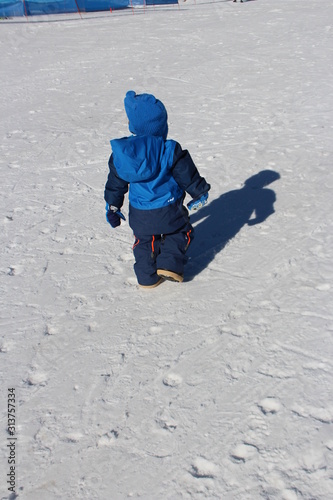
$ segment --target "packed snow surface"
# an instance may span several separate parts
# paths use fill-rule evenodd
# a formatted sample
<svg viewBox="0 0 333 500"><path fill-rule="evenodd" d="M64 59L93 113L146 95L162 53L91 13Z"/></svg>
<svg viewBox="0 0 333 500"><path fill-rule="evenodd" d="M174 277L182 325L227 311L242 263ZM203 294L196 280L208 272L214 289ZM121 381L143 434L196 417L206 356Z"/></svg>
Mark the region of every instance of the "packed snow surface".
<svg viewBox="0 0 333 500"><path fill-rule="evenodd" d="M17 498L8 488L8 389L15 388L15 490L22 500L123 500L232 499L327 500L333 497L333 390L332 375L333 285L332 224L333 4L326 0L260 0L243 3L200 1L183 3L179 6L96 13L1 20L0 164L1 168L1 333L0 337L1 407L0 499ZM111 139L129 134L122 100L129 89L156 94L166 105L169 116L169 136L189 150L200 172L212 186L209 205L191 217L196 230L183 284L166 282L152 291L138 289L133 271L132 233L127 223L113 231L105 220L103 196ZM122 211L128 216L127 199Z"/></svg>

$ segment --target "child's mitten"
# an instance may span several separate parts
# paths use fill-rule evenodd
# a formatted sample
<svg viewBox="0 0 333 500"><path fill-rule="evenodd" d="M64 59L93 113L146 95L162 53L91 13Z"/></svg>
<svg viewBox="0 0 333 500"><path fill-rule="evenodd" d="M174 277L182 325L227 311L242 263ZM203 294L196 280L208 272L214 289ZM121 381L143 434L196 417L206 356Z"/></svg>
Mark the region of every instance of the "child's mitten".
<svg viewBox="0 0 333 500"><path fill-rule="evenodd" d="M191 200L187 205L188 209L191 210L195 211L198 210L207 204L208 196L208 192L202 195L201 196L201 197L194 200Z"/></svg>
<svg viewBox="0 0 333 500"><path fill-rule="evenodd" d="M122 213L117 207L110 206L106 203L106 219L109 224L114 228L118 227L121 223L121 219L126 220L125 216Z"/></svg>

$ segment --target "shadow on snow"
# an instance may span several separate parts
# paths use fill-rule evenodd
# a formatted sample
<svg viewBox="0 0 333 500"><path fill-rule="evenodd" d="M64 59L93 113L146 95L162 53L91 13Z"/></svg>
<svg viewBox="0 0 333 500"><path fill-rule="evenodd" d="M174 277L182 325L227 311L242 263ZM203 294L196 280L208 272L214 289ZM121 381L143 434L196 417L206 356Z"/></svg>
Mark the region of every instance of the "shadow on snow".
<svg viewBox="0 0 333 500"><path fill-rule="evenodd" d="M274 204L276 196L274 191L265 187L280 178L279 173L269 170L264 170L246 180L243 187L223 194L191 216L191 222L195 227L195 236L193 244L189 248L188 255L189 259L186 271L186 281L190 281L210 264L214 259L216 254L222 250L232 238L234 238L244 225L252 226L264 221L274 213Z"/></svg>

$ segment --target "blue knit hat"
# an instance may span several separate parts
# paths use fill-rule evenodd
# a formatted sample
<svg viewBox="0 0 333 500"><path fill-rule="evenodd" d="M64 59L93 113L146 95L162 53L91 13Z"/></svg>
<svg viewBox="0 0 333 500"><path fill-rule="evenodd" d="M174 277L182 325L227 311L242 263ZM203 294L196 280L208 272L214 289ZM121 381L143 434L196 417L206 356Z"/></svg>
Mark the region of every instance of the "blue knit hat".
<svg viewBox="0 0 333 500"><path fill-rule="evenodd" d="M129 122L129 128L130 132L136 135L145 135L160 136L166 139L168 133L167 112L163 103L150 94L137 94L133 91L128 91L124 100L125 109Z"/></svg>

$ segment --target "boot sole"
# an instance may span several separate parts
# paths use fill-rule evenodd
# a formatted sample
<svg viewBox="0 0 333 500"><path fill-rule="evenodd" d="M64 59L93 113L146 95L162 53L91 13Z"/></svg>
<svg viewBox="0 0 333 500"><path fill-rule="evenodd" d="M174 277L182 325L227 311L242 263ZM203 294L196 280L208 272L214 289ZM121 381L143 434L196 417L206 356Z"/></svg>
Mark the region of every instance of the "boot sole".
<svg viewBox="0 0 333 500"><path fill-rule="evenodd" d="M161 277L155 284L151 285L143 285L139 284L139 287L143 289L149 289L154 288L161 284L163 281L163 280Z"/></svg>
<svg viewBox="0 0 333 500"><path fill-rule="evenodd" d="M183 282L183 276L174 272L166 270L160 269L157 270L157 275L167 280L177 282Z"/></svg>

